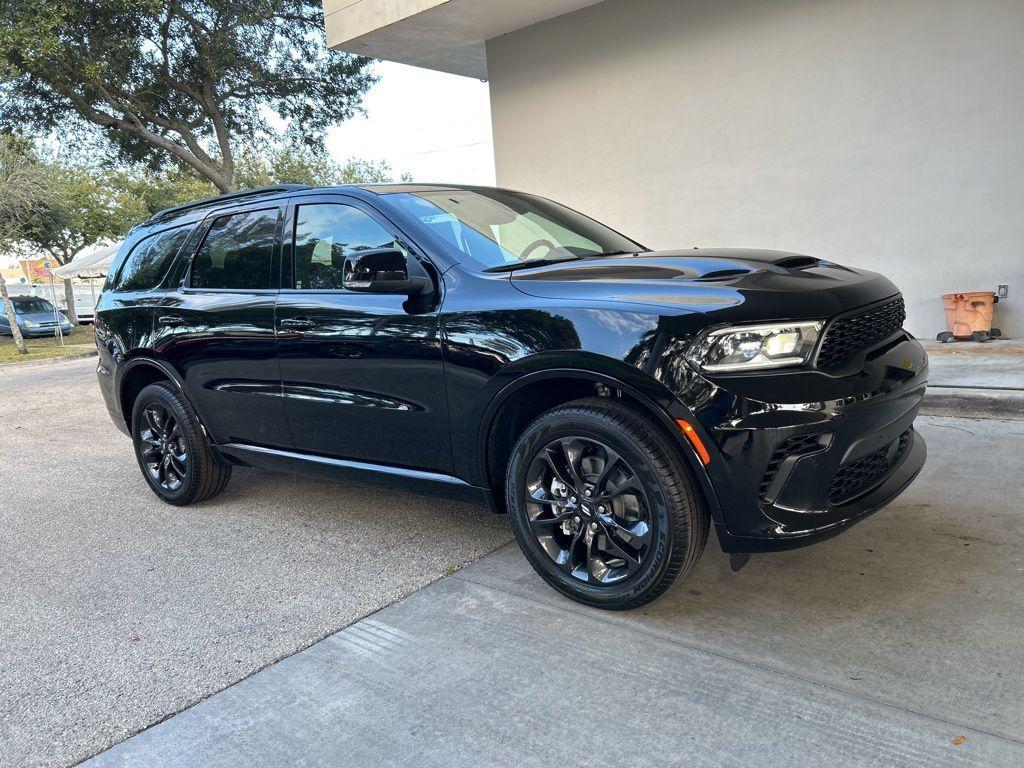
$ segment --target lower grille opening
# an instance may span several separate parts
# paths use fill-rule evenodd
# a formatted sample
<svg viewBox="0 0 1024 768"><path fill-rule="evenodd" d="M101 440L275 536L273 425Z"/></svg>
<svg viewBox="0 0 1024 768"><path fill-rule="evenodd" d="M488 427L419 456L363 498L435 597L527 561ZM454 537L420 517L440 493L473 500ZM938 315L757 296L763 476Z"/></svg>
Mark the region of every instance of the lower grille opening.
<svg viewBox="0 0 1024 768"><path fill-rule="evenodd" d="M776 448L767 466L759 487L759 499L764 503L769 503L768 495L772 485L784 461L790 457L798 457L817 452L825 446L827 436L821 433L789 437L781 442Z"/></svg>
<svg viewBox="0 0 1024 768"><path fill-rule="evenodd" d="M837 469L829 488L829 504L838 505L849 501L865 493L881 483L898 462L909 442L911 432L909 428L891 443L862 458L841 466Z"/></svg>

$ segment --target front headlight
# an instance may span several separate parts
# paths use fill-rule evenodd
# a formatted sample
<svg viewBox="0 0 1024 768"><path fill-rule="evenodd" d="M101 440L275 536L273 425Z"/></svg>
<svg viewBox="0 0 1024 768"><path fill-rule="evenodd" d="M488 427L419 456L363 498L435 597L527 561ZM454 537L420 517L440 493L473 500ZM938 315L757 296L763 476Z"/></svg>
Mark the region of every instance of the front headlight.
<svg viewBox="0 0 1024 768"><path fill-rule="evenodd" d="M30 320L26 320L22 322L24 327L29 329L39 327L39 324Z"/></svg>
<svg viewBox="0 0 1024 768"><path fill-rule="evenodd" d="M810 360L823 325L822 321L813 321L751 326L739 326L712 330L697 339L688 351L688 359L700 369L709 372L727 372L753 370L802 365Z"/></svg>

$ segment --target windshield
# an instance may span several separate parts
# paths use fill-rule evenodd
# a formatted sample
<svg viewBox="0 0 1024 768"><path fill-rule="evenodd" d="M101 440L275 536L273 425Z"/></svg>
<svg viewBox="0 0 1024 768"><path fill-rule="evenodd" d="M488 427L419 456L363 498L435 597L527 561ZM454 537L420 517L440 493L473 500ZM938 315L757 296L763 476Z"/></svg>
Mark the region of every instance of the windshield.
<svg viewBox="0 0 1024 768"><path fill-rule="evenodd" d="M439 190L393 193L388 198L418 220L431 232L485 269L524 265L534 261L553 261L616 253L630 253L645 250L642 246L589 218L556 203L535 196L498 190Z"/></svg>
<svg viewBox="0 0 1024 768"><path fill-rule="evenodd" d="M54 308L49 302L43 299L30 299L32 300L17 301L13 303L16 313L23 315L47 312L52 313Z"/></svg>

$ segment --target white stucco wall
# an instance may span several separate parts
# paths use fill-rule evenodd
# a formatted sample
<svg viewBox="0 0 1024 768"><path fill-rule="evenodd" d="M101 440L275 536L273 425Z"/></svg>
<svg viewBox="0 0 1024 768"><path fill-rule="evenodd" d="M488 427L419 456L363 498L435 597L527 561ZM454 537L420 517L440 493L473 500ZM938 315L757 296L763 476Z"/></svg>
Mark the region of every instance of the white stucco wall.
<svg viewBox="0 0 1024 768"><path fill-rule="evenodd" d="M997 283L1009 283L1010 298L997 306L997 322L1008 335L1024 336L1024 1L1016 0L610 0L487 42L498 183L548 195L614 225L651 247L752 246L792 250L886 273L905 291L912 333L928 338L945 327L939 294L956 290L995 290Z"/></svg>

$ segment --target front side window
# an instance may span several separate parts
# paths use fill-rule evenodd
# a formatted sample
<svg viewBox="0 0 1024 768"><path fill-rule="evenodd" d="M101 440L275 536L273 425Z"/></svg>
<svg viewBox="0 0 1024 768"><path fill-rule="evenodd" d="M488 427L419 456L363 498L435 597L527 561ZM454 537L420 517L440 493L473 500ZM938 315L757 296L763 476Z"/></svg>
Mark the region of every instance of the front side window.
<svg viewBox="0 0 1024 768"><path fill-rule="evenodd" d="M219 289L247 289L256 290L270 288L274 244L277 227L278 213L277 208L221 216L214 221L194 258L191 276L191 286L196 288Z"/></svg>
<svg viewBox="0 0 1024 768"><path fill-rule="evenodd" d="M296 289L339 289L343 287L344 260L347 255L355 251L382 248L403 248L396 237L363 211L350 205L331 203L298 205L295 219L294 240L294 285Z"/></svg>
<svg viewBox="0 0 1024 768"><path fill-rule="evenodd" d="M439 239L449 244L483 268L513 266L535 260L564 260L619 253L630 253L644 250L642 246L596 221L551 201L530 195L499 190L430 189L425 191L392 193L389 199L414 217Z"/></svg>
<svg viewBox="0 0 1024 768"><path fill-rule="evenodd" d="M115 289L121 291L137 291L150 290L157 287L165 276L179 250L184 244L192 230L192 226L184 226L164 231L145 238L137 243L123 264L118 274Z"/></svg>

